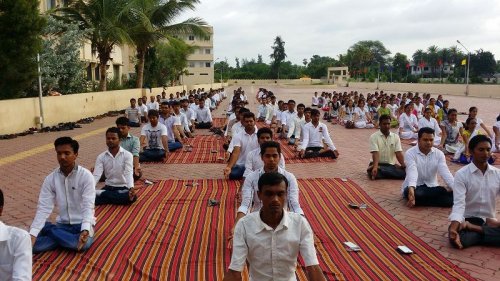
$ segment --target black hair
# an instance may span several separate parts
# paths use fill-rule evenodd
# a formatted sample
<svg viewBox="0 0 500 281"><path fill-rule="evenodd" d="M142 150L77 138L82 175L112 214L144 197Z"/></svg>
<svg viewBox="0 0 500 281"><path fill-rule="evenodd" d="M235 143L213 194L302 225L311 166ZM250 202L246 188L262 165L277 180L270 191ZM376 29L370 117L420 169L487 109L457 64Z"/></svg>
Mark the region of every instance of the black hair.
<svg viewBox="0 0 500 281"><path fill-rule="evenodd" d="M299 107L305 108L305 105L302 103L301 103L297 105L297 108L301 108Z"/></svg>
<svg viewBox="0 0 500 281"><path fill-rule="evenodd" d="M262 192L263 187L266 186L272 186L277 185L283 182L284 182L287 188L288 188L289 183L285 176L279 173L275 172L271 172L269 173L265 173L261 175L258 181L258 188L259 192Z"/></svg>
<svg viewBox="0 0 500 281"><path fill-rule="evenodd" d="M307 106L304 110L304 112L311 112L312 108L308 107Z"/></svg>
<svg viewBox="0 0 500 281"><path fill-rule="evenodd" d="M119 129L116 127L111 127L107 129L106 132L106 136L109 133L116 133L119 137L120 135L120 129Z"/></svg>
<svg viewBox="0 0 500 281"><path fill-rule="evenodd" d="M469 108L469 115L473 110L477 110L477 107L473 106Z"/></svg>
<svg viewBox="0 0 500 281"><path fill-rule="evenodd" d="M244 113L243 114L243 118L242 118L243 120L249 118L251 118L255 120L255 116L254 113L250 112L246 112ZM241 114L241 109L240 112Z"/></svg>
<svg viewBox="0 0 500 281"><path fill-rule="evenodd" d="M424 128L419 129L418 134L418 139L422 139L420 138L424 135L422 134L430 134L434 135L435 134L435 130L431 128L427 127L422 127Z"/></svg>
<svg viewBox="0 0 500 281"><path fill-rule="evenodd" d="M128 126L129 124L129 119L126 117L123 116L118 118L117 119L115 122L116 125L118 126L122 125L120 126Z"/></svg>
<svg viewBox="0 0 500 281"><path fill-rule="evenodd" d="M168 107L169 103L168 101L163 101L163 103L162 101L160 105L167 105Z"/></svg>
<svg viewBox="0 0 500 281"><path fill-rule="evenodd" d="M499 114L496 119L496 121L500 121L500 114Z"/></svg>
<svg viewBox="0 0 500 281"><path fill-rule="evenodd" d="M457 113L458 111L454 108L450 109L449 109L447 114L449 115L453 113Z"/></svg>
<svg viewBox="0 0 500 281"><path fill-rule="evenodd" d="M424 113L428 111L431 111L432 113L431 108L427 107L424 109Z"/></svg>
<svg viewBox="0 0 500 281"><path fill-rule="evenodd" d="M262 127L264 128L260 128L257 132L257 138L259 139L262 134L268 134L272 137L271 138L273 137L273 133L271 129L268 127Z"/></svg>
<svg viewBox="0 0 500 281"><path fill-rule="evenodd" d="M0 208L3 208L4 204L4 197L3 192L0 188Z"/></svg>
<svg viewBox="0 0 500 281"><path fill-rule="evenodd" d="M319 110L315 109L312 109L311 112L311 116L315 116L320 115L320 114Z"/></svg>
<svg viewBox="0 0 500 281"><path fill-rule="evenodd" d="M70 137L60 137L56 139L54 143L54 147L57 148L58 146L65 145L70 145L72 148L74 153L78 153L79 147L79 143L75 140Z"/></svg>
<svg viewBox="0 0 500 281"><path fill-rule="evenodd" d="M136 99L135 98L131 98L130 101L136 101Z"/></svg>
<svg viewBox="0 0 500 281"><path fill-rule="evenodd" d="M466 120L465 124L468 125L469 125L471 121L476 119L477 118L468 117Z"/></svg>
<svg viewBox="0 0 500 281"><path fill-rule="evenodd" d="M280 143L273 141L269 141L262 143L260 149L261 147L260 155L263 156L267 148L276 148L279 154L281 155L281 148Z"/></svg>
<svg viewBox="0 0 500 281"><path fill-rule="evenodd" d="M480 144L478 143L487 142L491 145L490 146L492 145L491 139L488 136L484 135L477 135L475 136L469 140L468 147L470 152L471 152Z"/></svg>
<svg viewBox="0 0 500 281"><path fill-rule="evenodd" d="M154 117L152 116L156 117L159 117L159 114L157 110L153 109L151 110L149 110L148 113L148 117Z"/></svg>
<svg viewBox="0 0 500 281"><path fill-rule="evenodd" d="M250 110L248 108L240 107L239 114L242 114L246 112L250 112Z"/></svg>
<svg viewBox="0 0 500 281"><path fill-rule="evenodd" d="M379 118L379 125L382 121L387 120L391 121L391 116L387 114L382 114Z"/></svg>
<svg viewBox="0 0 500 281"><path fill-rule="evenodd" d="M176 100L175 100L171 102L170 101L170 106L173 106L171 107L175 106L179 106L180 104L180 102Z"/></svg>
<svg viewBox="0 0 500 281"><path fill-rule="evenodd" d="M287 102L290 103L295 103L293 104L297 103L293 100L291 99Z"/></svg>

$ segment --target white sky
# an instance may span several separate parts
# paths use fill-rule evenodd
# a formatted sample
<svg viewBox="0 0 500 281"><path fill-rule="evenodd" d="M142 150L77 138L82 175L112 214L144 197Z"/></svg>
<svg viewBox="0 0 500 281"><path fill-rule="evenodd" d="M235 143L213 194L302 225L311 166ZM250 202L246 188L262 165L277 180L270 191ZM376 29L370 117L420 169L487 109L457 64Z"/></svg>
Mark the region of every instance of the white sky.
<svg viewBox="0 0 500 281"><path fill-rule="evenodd" d="M302 64L302 60L315 54L337 58L339 54L345 53L350 46L361 40L379 40L393 53L400 52L410 57L418 49L426 49L430 46L449 47L457 44L457 38L472 52L480 49L493 52L496 60L500 60L500 0L332 0L202 0L195 11L184 14L179 20L197 15L214 27L214 58L227 58L228 64L235 65L235 57L252 59L261 53L265 62L270 62L271 47L276 36L281 35L284 41L287 59L297 64Z"/></svg>

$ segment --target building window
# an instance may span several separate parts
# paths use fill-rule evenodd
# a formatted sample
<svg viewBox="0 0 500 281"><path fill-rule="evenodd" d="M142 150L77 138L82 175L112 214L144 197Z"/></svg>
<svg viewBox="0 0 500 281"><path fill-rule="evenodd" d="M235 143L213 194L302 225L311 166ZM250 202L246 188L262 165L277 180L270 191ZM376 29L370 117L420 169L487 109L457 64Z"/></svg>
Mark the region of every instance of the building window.
<svg viewBox="0 0 500 281"><path fill-rule="evenodd" d="M211 63L209 62L205 62L205 67L210 68L211 67Z"/></svg>
<svg viewBox="0 0 500 281"><path fill-rule="evenodd" d="M190 68L194 68L195 67L195 63L193 62L189 62L189 66Z"/></svg>
<svg viewBox="0 0 500 281"><path fill-rule="evenodd" d="M200 76L207 76L209 74L207 73L200 73Z"/></svg>
<svg viewBox="0 0 500 281"><path fill-rule="evenodd" d="M88 81L92 81L92 69L91 64L89 64L86 69L87 82Z"/></svg>
<svg viewBox="0 0 500 281"><path fill-rule="evenodd" d="M206 36L205 39L205 41L210 41L211 37L212 36Z"/></svg>
<svg viewBox="0 0 500 281"><path fill-rule="evenodd" d="M48 10L56 8L56 0L48 0L47 3L47 8Z"/></svg>
<svg viewBox="0 0 500 281"><path fill-rule="evenodd" d="M194 76L196 74L192 73L189 73L190 76Z"/></svg>
<svg viewBox="0 0 500 281"><path fill-rule="evenodd" d="M190 41L194 41L195 39L194 35L189 35L188 40Z"/></svg>
<svg viewBox="0 0 500 281"><path fill-rule="evenodd" d="M211 54L211 49L205 49L205 54Z"/></svg>
<svg viewBox="0 0 500 281"><path fill-rule="evenodd" d="M100 79L100 68L98 64L97 64L95 68L94 69L94 73L95 71L94 77L95 81L99 81Z"/></svg>

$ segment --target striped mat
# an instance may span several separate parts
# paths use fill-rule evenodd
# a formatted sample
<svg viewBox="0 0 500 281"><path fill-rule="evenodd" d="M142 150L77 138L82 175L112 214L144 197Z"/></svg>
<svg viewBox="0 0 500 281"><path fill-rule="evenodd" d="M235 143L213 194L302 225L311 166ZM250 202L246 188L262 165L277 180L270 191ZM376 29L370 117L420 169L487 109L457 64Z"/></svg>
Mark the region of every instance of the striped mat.
<svg viewBox="0 0 500 281"><path fill-rule="evenodd" d="M96 210L97 222L95 244L85 253L78 254L62 251L54 251L34 256L33 271L34 280L221 280L225 270L230 262L230 253L226 248L227 236L233 226L235 214L235 196L239 182L223 180L199 180L194 187L188 187L185 180L166 180L138 190L139 200L130 207L112 206L99 206ZM361 188L351 181L344 182L338 179L299 180L301 192L301 204L316 236L315 241L321 268L328 280L473 280L470 276L447 260L436 251L406 229L373 201ZM362 248L362 252L348 252L343 245L343 241L352 241ZM406 256L395 252L396 245L406 245L416 253ZM307 280L302 261L300 256L296 274L299 280ZM367 203L368 209L351 209L347 207L348 202ZM220 206L208 207L208 201L211 197L220 200Z"/></svg>
<svg viewBox="0 0 500 281"><path fill-rule="evenodd" d="M329 162L333 162L336 160L332 158L319 157L315 158L303 159L299 157L298 158L297 152L295 146L291 145L290 144L289 146L287 141L283 139L278 139L280 140L274 140L279 142L281 147L282 153L286 164L307 163ZM342 158L342 155L338 156Z"/></svg>
<svg viewBox="0 0 500 281"><path fill-rule="evenodd" d="M225 125L227 118L213 118L212 121L213 126L216 127L221 128ZM266 127L267 125L263 122L255 122L255 124L257 127L258 128Z"/></svg>

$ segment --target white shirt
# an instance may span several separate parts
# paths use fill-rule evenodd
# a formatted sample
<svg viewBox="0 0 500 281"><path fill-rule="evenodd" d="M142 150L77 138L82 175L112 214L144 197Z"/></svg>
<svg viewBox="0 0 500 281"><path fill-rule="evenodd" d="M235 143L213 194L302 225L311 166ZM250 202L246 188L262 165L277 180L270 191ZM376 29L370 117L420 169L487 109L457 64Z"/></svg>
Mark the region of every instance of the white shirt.
<svg viewBox="0 0 500 281"><path fill-rule="evenodd" d="M196 116L195 112L192 108L188 107L185 111L182 107L180 110L180 112L185 114L189 122L189 125L193 124L192 123L192 121L196 120Z"/></svg>
<svg viewBox="0 0 500 281"><path fill-rule="evenodd" d="M44 226L55 205L58 207L59 214L56 219L56 223L67 224L81 224L81 230L87 230L92 238L93 232L92 226L95 225L94 208L95 199L96 195L94 178L90 171L76 164L74 170L66 177L59 167L46 177L42 185L38 202L37 211L29 232L32 236L36 237Z"/></svg>
<svg viewBox="0 0 500 281"><path fill-rule="evenodd" d="M258 148L251 151L247 154L245 165L245 171L243 177L247 177L250 173L263 167L264 165L260 154L261 150L259 146ZM285 170L285 162L283 154L281 154L280 157L279 167L280 167Z"/></svg>
<svg viewBox="0 0 500 281"><path fill-rule="evenodd" d="M499 169L488 164L487 170L484 174L476 167L474 163L471 163L456 172L455 179L453 186L453 190L454 204L449 219L451 221L463 222L465 218L477 217L484 218L496 218L496 198L500 192L500 169Z"/></svg>
<svg viewBox="0 0 500 281"><path fill-rule="evenodd" d="M30 235L26 231L19 228L5 225L1 220L0 223L0 280L21 280L25 281L32 280L32 248Z"/></svg>
<svg viewBox="0 0 500 281"><path fill-rule="evenodd" d="M244 129L243 131L235 135L232 140L231 143L233 143L233 147L240 147L240 152L236 165L242 166L245 165L246 159L247 154L251 151L259 147L259 146L257 138L256 129L252 134L248 134Z"/></svg>
<svg viewBox="0 0 500 281"><path fill-rule="evenodd" d="M358 118L359 119L355 121L362 121L367 122L367 114L369 114L369 111L365 108L362 109L358 107L356 107L354 111Z"/></svg>
<svg viewBox="0 0 500 281"><path fill-rule="evenodd" d="M420 104L414 104L414 108L417 112L417 116L419 120L421 118L423 117L423 113L422 112L424 108L424 106L421 102Z"/></svg>
<svg viewBox="0 0 500 281"><path fill-rule="evenodd" d="M148 111L153 110L159 110L159 103L156 101L152 102L150 102L147 104L148 110Z"/></svg>
<svg viewBox="0 0 500 281"><path fill-rule="evenodd" d="M300 118L297 114L290 117L288 121L288 129L287 138L289 138L293 135L294 135L296 139L300 139L302 127L303 124L305 124L305 115L303 115Z"/></svg>
<svg viewBox="0 0 500 281"><path fill-rule="evenodd" d="M424 117L418 121L418 125L419 129L426 127L431 128L435 131L435 136L439 136L441 132L441 129L436 119L431 117L430 120L428 120Z"/></svg>
<svg viewBox="0 0 500 281"><path fill-rule="evenodd" d="M175 136L174 129L177 129L173 127L176 126L181 126L182 124L179 116L174 115L170 115L167 119L165 119L163 125L164 123L167 128L167 136L169 141L175 141Z"/></svg>
<svg viewBox="0 0 500 281"><path fill-rule="evenodd" d="M409 116L405 113L404 113L400 115L399 120L399 127L404 129L402 130L406 132L407 132L415 130L415 126L419 127L418 126L418 122L417 118L414 114L410 114Z"/></svg>
<svg viewBox="0 0 500 281"><path fill-rule="evenodd" d="M137 106L133 108L132 107L128 107L125 111L125 115L129 120L130 122L139 123L140 123L141 112L140 108L138 108Z"/></svg>
<svg viewBox="0 0 500 281"><path fill-rule="evenodd" d="M304 126L303 135L303 140L301 146L301 150L305 150L309 147L323 147L323 139L330 149L334 151L336 148L330 136L327 128L325 124L320 122L316 128L311 121Z"/></svg>
<svg viewBox="0 0 500 281"><path fill-rule="evenodd" d="M189 132L190 132L189 125L190 127L191 123L186 114L182 112L178 112L180 113L177 115L180 119L181 123L181 125L184 131Z"/></svg>
<svg viewBox="0 0 500 281"><path fill-rule="evenodd" d="M191 103L189 104L189 108L191 108L195 113L196 111L199 107L196 103L195 103Z"/></svg>
<svg viewBox="0 0 500 281"><path fill-rule="evenodd" d="M148 112L148 108L145 104L141 104L143 105L138 106L140 110L141 116L147 116Z"/></svg>
<svg viewBox="0 0 500 281"><path fill-rule="evenodd" d="M152 127L150 123L149 123L142 127L141 132L141 136L146 136L147 146L147 148L152 149L165 149L163 146L162 140L162 136L168 136L168 131L165 125L158 122L158 124L154 127Z"/></svg>
<svg viewBox="0 0 500 281"><path fill-rule="evenodd" d="M312 103L313 107L315 104L317 106L319 102L319 100L317 96L313 96L312 99Z"/></svg>
<svg viewBox="0 0 500 281"><path fill-rule="evenodd" d="M250 281L260 281L283 280L291 281L296 280L295 274L297 259L299 252L303 259L306 267L319 264L316 254L312 229L306 219L301 215L284 211L283 217L279 225L274 229L263 222L260 217L260 212L255 212L248 215L239 220L235 227L235 231L233 241L233 250L229 269L240 272L244 269L247 259L250 265L249 268Z"/></svg>
<svg viewBox="0 0 500 281"><path fill-rule="evenodd" d="M133 170L133 155L121 147L116 155L117 156L113 156L109 150L105 151L98 156L95 163L93 175L96 183L98 182L104 172L106 178L104 183L108 186L117 187L126 187L130 189L134 187Z"/></svg>
<svg viewBox="0 0 500 281"><path fill-rule="evenodd" d="M196 116L196 120L199 122L208 123L208 122L212 122L212 116L209 108L208 107L200 108L198 107L195 112Z"/></svg>
<svg viewBox="0 0 500 281"><path fill-rule="evenodd" d="M250 212L255 212L260 210L262 206L262 203L258 197L257 193L258 189L258 182L261 175L265 173L264 168L262 167L250 173L245 179L242 189L242 201L240 206L237 211L246 214ZM287 206L288 210L299 214L303 214L303 211L300 206L299 201L299 190L297 181L295 176L284 169L278 166L278 173L282 174L287 180L289 185L287 191Z"/></svg>
<svg viewBox="0 0 500 281"><path fill-rule="evenodd" d="M438 186L437 173L441 176L449 187L453 187L453 176L447 166L445 157L443 152L433 147L432 147L430 152L426 155L422 153L417 145L407 150L405 154L406 176L402 186L402 193L406 187L412 186L416 188L421 185L426 185L429 187L434 187Z"/></svg>
<svg viewBox="0 0 500 281"><path fill-rule="evenodd" d="M287 111L282 112L281 117L281 124L284 125L288 125L288 120L292 119L293 117L297 115L297 111L291 112L289 110L285 110Z"/></svg>

